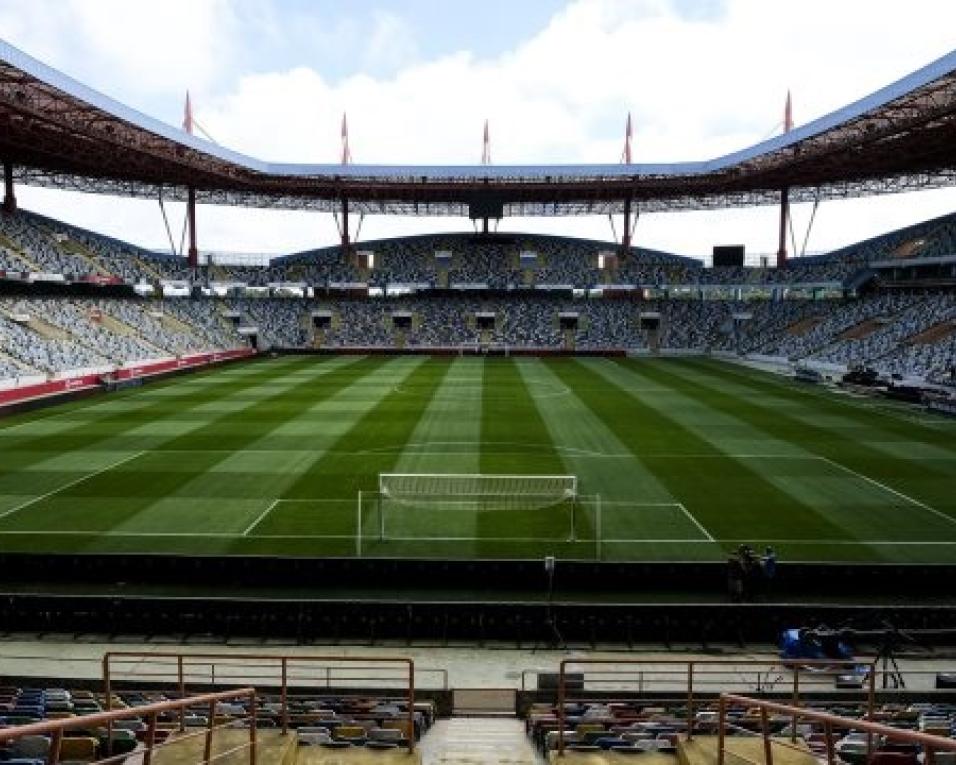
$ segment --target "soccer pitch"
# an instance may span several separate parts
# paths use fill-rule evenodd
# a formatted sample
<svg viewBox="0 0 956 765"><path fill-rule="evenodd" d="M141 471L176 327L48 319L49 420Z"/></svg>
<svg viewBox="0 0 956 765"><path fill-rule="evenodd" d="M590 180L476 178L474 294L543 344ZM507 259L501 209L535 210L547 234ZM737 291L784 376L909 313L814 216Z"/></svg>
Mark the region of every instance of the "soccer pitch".
<svg viewBox="0 0 956 765"><path fill-rule="evenodd" d="M9 551L485 558L558 557L612 560L720 560L740 543L774 545L784 560L956 562L956 421L809 387L713 359L326 357L290 356L241 364L0 420L0 549ZM382 473L518 474L577 477L580 501L539 507L487 506L469 499L425 502L387 510L358 496L372 497Z"/></svg>

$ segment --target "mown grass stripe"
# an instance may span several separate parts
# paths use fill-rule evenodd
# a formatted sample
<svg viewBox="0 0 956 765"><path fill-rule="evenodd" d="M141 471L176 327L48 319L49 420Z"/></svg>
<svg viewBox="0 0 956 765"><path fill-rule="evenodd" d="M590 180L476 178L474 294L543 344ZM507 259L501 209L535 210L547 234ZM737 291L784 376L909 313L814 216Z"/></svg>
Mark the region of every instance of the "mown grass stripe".
<svg viewBox="0 0 956 765"><path fill-rule="evenodd" d="M199 390L183 389L174 396L150 402L135 409L126 409L104 415L88 411L89 416L58 432L39 435L22 432L14 434L0 430L0 451L14 450L38 454L37 459L42 459L41 452L60 453L72 450L88 450L93 447L118 438L128 431L148 423L164 419L173 411L190 411L207 402L253 388L289 369L302 366L305 362L300 360L269 367L263 365L253 374L222 383L213 376L208 378L208 386ZM134 399L146 389L134 389L110 395L127 396ZM0 465L0 475L8 466Z"/></svg>
<svg viewBox="0 0 956 765"><path fill-rule="evenodd" d="M437 389L405 446L398 454L393 469L394 473L425 474L474 474L480 471L481 398L483 384L484 362L481 358L463 357L452 362L441 384ZM386 520L389 537L418 535L422 537L451 536L471 538L475 536L475 515L471 508L461 505L437 505L427 498L418 505L394 505Z"/></svg>
<svg viewBox="0 0 956 765"><path fill-rule="evenodd" d="M48 482L65 484L126 454L148 450L163 439L129 435L141 431L152 423L164 423L165 417L160 410L149 408L147 412L140 412L141 419L131 422L123 422L95 419L83 423L70 431L76 434L70 439L57 434L39 439L31 437L9 441L0 434L0 452L6 456L0 468L0 495L16 496L33 493L39 494L49 491ZM202 421L197 412L212 400L227 400L257 387L272 376L282 374L287 366L283 364L270 371L262 368L255 374L222 385L210 380L208 387L187 397L175 399L177 408L195 418L193 427ZM107 422L100 433L90 432L93 422L100 423Z"/></svg>
<svg viewBox="0 0 956 765"><path fill-rule="evenodd" d="M552 440L538 407L514 359L486 359L481 408L481 443L480 472L486 474L566 475L566 467ZM507 535L553 537L552 523L563 534L570 534L571 516L554 518L548 511L478 511L475 522L476 538L474 554L495 557L498 543L480 538L502 537ZM516 444L521 445L526 452L518 460L510 453Z"/></svg>
<svg viewBox="0 0 956 765"><path fill-rule="evenodd" d="M381 398L391 385L401 381L403 373L394 371L403 366L393 361L364 372L354 364L341 367L342 375L325 375L315 380L322 393L313 393L296 415L279 422L245 447L226 453L222 459L201 474L185 482L172 494L159 498L137 515L123 524L123 530L159 531L191 525L215 532L250 528L253 518L263 515L263 507L275 506L279 495L316 461L328 444L334 443L335 434L322 432L334 422L337 428L346 429ZM277 432L290 427L295 427L298 450L279 453L263 451L257 447L271 444ZM367 395L370 389L376 392L374 396Z"/></svg>
<svg viewBox="0 0 956 765"><path fill-rule="evenodd" d="M120 403L131 398L134 402L127 410L138 407L141 400L146 406L160 391L175 390L177 396L189 396L187 381L212 379L221 385L240 378L264 374L264 366L275 367L275 363L265 364L262 359L249 359L224 367L212 366L188 372L186 376L176 376L148 383L146 388L130 388L74 401L59 403L37 410L3 416L0 420L0 438L6 438L10 432L26 429L49 420L70 419L82 420L101 418L103 411L109 412ZM294 364L294 358L283 359L283 364Z"/></svg>
<svg viewBox="0 0 956 765"><path fill-rule="evenodd" d="M270 429L283 420L295 417L301 411L294 403L297 391L309 391L313 396L316 379L335 376L341 364L318 364L311 378L288 387L260 401L249 403L239 410L204 422L197 421L192 432L168 440L165 445L174 450L180 447L198 448L205 443L213 443L232 451L195 451L186 459L175 453L147 452L137 459L139 470L127 463L120 469L101 473L3 519L4 528L54 529L63 526L80 529L111 529L128 522L158 499L173 495L189 482L204 474L235 451L255 441L265 427ZM250 423L249 410L258 407L268 408L284 402L268 425ZM384 362L379 360L361 360L347 365L372 369ZM323 387L322 395L330 395L335 388L334 384ZM349 377L338 374L340 386L348 385Z"/></svg>
<svg viewBox="0 0 956 765"><path fill-rule="evenodd" d="M517 362L528 388L546 392L536 397L536 402L553 441L565 464L567 472L578 476L580 493L591 496L598 493L601 499L587 499L582 506L584 513L591 516L591 528L597 528L596 515L601 512L601 536L605 545L603 553L615 559L625 559L637 553L626 540L670 538L694 540L699 537L708 542L708 532L698 526L694 517L685 513L666 487L656 477L579 397L574 390L563 384L552 367L572 363L567 360L544 361L540 359L523 359ZM691 548L688 557L707 557L716 554L703 548ZM598 456L603 448L615 456L606 458ZM547 391L563 391L563 395L547 395Z"/></svg>
<svg viewBox="0 0 956 765"><path fill-rule="evenodd" d="M481 416L481 456L480 465L482 473L516 473L550 475L563 474L564 464L556 449L538 408L513 359L492 359L486 360ZM524 447L526 456L519 467L509 452L516 444Z"/></svg>
<svg viewBox="0 0 956 765"><path fill-rule="evenodd" d="M768 480L781 485L793 494L819 508L829 520L843 529L847 536L862 541L892 535L911 541L930 539L939 535L956 540L956 525L934 510L923 507L919 501L896 492L861 473L845 466L840 459L832 459L819 453L819 438L827 439L828 433L812 434L813 429L779 411L762 407L743 396L731 395L701 372L680 374L681 362L655 364L651 366L625 364L635 374L660 384L669 384L686 396L725 416L723 428L753 434L756 452L761 444L769 451L792 450L794 457L783 461L763 461ZM914 523L914 514L923 516L923 523ZM845 441L844 449L854 448L850 441ZM833 434L837 441L844 438L838 434Z"/></svg>
<svg viewBox="0 0 956 765"><path fill-rule="evenodd" d="M849 419L861 426L874 431L883 431L903 440L926 443L956 454L956 443L951 432L920 423L911 419L902 419L896 414L878 408L864 409L850 401L843 400L835 396L822 394L814 389L770 373L711 359L680 359L678 364L703 370L724 381L737 383L751 389L819 412Z"/></svg>
<svg viewBox="0 0 956 765"><path fill-rule="evenodd" d="M417 360L403 359L411 372L344 434L281 495L282 500L338 499L349 523L354 517L359 491L372 492L376 491L379 472L392 472L399 455L393 451L375 451L383 446L406 444L451 365L446 359L427 364ZM315 516L306 509L296 510L292 502L286 507L281 504L256 527L256 534L308 534L315 529ZM336 546L322 545L325 554L352 554L354 542L343 541ZM291 545L287 551L292 554L310 549L314 555L317 549L314 541L300 545ZM237 549L255 549L258 544L253 534L237 543ZM363 449L368 450L365 457L352 454ZM323 511L331 515L333 509L329 507Z"/></svg>
<svg viewBox="0 0 956 765"><path fill-rule="evenodd" d="M767 481L762 473L745 462L728 455L666 413L659 403L647 403L639 393L629 389L625 370L609 361L576 361L573 366L557 368L558 374L616 434L716 539L739 537L742 527L759 539L770 535L812 539L845 537L844 532L815 510ZM653 451L672 453L711 454L713 458L687 461L655 458ZM624 392L626 396L614 395L618 391Z"/></svg>
<svg viewBox="0 0 956 765"><path fill-rule="evenodd" d="M951 489L956 477L956 461L907 459L888 454L878 448L881 436L879 428L849 435L839 429L813 424L816 399L804 400L799 408L800 416L790 408L776 406L782 399L772 394L756 397L746 395L755 389L765 394L765 389L758 383L756 387L744 384L736 374L726 375L723 367L708 365L702 366L678 363L656 366L651 374L662 380L667 379L695 391L695 395L705 397L715 406L765 432L798 444L809 453L825 458L845 470L851 471L870 480L877 480L908 498L924 504L956 521L956 497ZM873 522L910 525L913 519L885 518ZM920 441L918 431L914 431L911 442L914 453ZM939 524L931 523L930 528L938 528ZM940 528L941 533L947 533L945 526Z"/></svg>

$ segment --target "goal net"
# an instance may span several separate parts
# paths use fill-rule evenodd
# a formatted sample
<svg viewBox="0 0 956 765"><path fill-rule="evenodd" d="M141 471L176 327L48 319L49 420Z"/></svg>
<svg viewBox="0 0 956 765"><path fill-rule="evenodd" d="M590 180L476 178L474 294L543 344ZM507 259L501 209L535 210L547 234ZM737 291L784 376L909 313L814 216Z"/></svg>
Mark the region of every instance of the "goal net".
<svg viewBox="0 0 956 765"><path fill-rule="evenodd" d="M367 540L441 541L461 541L482 539L515 540L567 541L575 539L578 498L577 477L572 475L415 474L391 474L379 475L378 492L360 492L358 513L359 535Z"/></svg>
<svg viewBox="0 0 956 765"><path fill-rule="evenodd" d="M572 475L461 474L434 474L388 473L379 475L379 493L384 497L398 501L440 501L444 498L468 500L474 498L509 498L531 504L536 500L547 504L575 498L577 494L577 477Z"/></svg>

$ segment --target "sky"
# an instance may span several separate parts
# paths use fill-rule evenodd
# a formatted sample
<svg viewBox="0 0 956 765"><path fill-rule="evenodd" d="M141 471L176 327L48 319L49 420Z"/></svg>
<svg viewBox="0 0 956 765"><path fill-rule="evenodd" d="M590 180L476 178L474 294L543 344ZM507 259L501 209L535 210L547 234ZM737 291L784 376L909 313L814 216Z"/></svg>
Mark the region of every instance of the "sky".
<svg viewBox="0 0 956 765"><path fill-rule="evenodd" d="M490 122L492 162L504 164L619 162L628 112L634 116L634 162L704 160L754 144L780 131L786 92L792 91L795 123L802 124L851 102L919 68L956 47L956 3L946 0L486 0L479 3L454 0L167 0L161 3L119 0L0 0L0 36L29 54L116 99L175 126L181 126L185 91L191 91L195 117L217 143L269 161L337 162L341 116L347 111L353 160L359 163L478 164L485 118ZM338 238L331 214L202 207L198 214L200 250L280 253L333 244ZM740 210L642 215L635 230L635 244L705 258L714 244L743 243L751 255L776 251L777 209L765 207ZM820 204L806 247L808 252L824 251L956 209L956 188ZM149 247L170 248L158 203L19 187L19 205ZM498 230L552 233L610 239L613 227L606 216L503 219ZM359 240L406 234L470 229L465 219L367 216ZM811 206L799 204L792 212L798 249L802 248ZM183 205L167 205L174 231L182 226Z"/></svg>

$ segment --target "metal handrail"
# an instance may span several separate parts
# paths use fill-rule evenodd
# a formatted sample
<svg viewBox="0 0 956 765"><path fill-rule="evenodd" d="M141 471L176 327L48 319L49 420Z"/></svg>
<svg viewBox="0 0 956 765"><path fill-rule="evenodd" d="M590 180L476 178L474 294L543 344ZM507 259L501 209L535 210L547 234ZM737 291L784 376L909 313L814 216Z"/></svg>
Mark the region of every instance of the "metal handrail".
<svg viewBox="0 0 956 765"><path fill-rule="evenodd" d="M833 735L834 727L863 731L868 734L868 749L872 748L872 735L919 745L924 748L927 763L932 763L934 751L939 750L956 752L956 740L922 732L897 728L868 720L841 717L828 713L765 700L731 694L721 694L718 707L718 736L717 765L725 765L725 732L728 726L727 719L728 707L734 705L760 709L761 736L764 743L764 763L758 763L734 752L734 757L755 765L773 765L772 745L779 745L794 749L792 744L771 738L770 734L767 713L772 712L798 719L805 719L823 723L827 749L827 765L834 765L836 757Z"/></svg>
<svg viewBox="0 0 956 765"><path fill-rule="evenodd" d="M185 670L189 660L213 660L222 663L238 660L245 660L257 662L277 662L280 675L281 728L284 736L289 730L288 687L288 666L291 661L308 663L331 662L351 664L401 664L407 667L407 747L410 753L414 751L415 745L414 707L415 703L415 670L414 661L407 657L356 657L323 655L315 656L299 656L233 653L226 654L202 653L112 651L104 654L102 664L104 690L108 704L111 697L112 661L119 659L134 659L145 660L166 659L175 660L177 683L180 697L185 696L186 679ZM180 708L180 730L185 730L185 708ZM109 721L107 733L113 732Z"/></svg>
<svg viewBox="0 0 956 765"><path fill-rule="evenodd" d="M199 695L138 706L55 720L48 720L0 729L0 743L14 740L27 736L51 736L47 765L57 765L60 757L61 746L65 731L76 729L88 729L105 725L107 729L106 758L97 762L120 762L127 758L127 754L111 756L112 726L114 721L134 717L147 719L146 747L142 754L142 765L150 765L153 751L174 742L155 743L158 719L159 715L167 712L180 711L199 705L209 705L209 712L206 730L177 737L175 742L201 735L205 736L203 763L207 764L212 760L248 747L250 752L249 765L256 765L256 720L257 694L254 688L249 687L233 690ZM215 725L215 707L218 702L243 699L249 699L249 742L213 757L211 753L213 731L235 725L237 719ZM111 696L107 695L106 705L111 706Z"/></svg>
<svg viewBox="0 0 956 765"><path fill-rule="evenodd" d="M918 669L911 666L897 669L875 669L876 681L881 690L906 689L905 682L915 678L935 677L940 672L939 668L927 669ZM606 671L594 670L587 670L587 679L590 684L605 682L599 679L594 679L593 675L612 675L623 678L636 678L639 683L643 680L645 685L663 682L647 675L683 675L682 670L655 669L651 672L643 670L610 670ZM520 691L543 690L531 687L530 679L550 670L543 669L523 669L520 675ZM698 675L726 675L725 671L704 671L694 673ZM902 677L904 681L904 686L892 686L892 679ZM792 662L780 660L778 666L789 669ZM829 679L829 675L820 673L820 677ZM870 667L865 660L862 665ZM817 675L810 674L805 677L814 677ZM910 664L918 660L910 659ZM649 660L650 665L657 662ZM641 691L645 690L643 686L639 686ZM768 665L773 661L768 659Z"/></svg>
<svg viewBox="0 0 956 765"><path fill-rule="evenodd" d="M876 659L838 660L826 660L774 661L750 659L707 659L703 660L651 659L577 659L562 659L559 666L557 710L558 736L558 754L563 757L565 746L564 734L565 730L566 673L568 665L639 665L645 667L654 665L679 666L684 668L687 711L686 720L688 740L692 738L695 713L695 673L698 667L724 666L731 667L786 667L792 671L792 699L794 708L798 708L801 671L814 667L866 667L868 680L867 697L867 717L872 719L875 696ZM793 739L797 735L794 726Z"/></svg>
<svg viewBox="0 0 956 765"><path fill-rule="evenodd" d="M630 670L621 669L609 670L588 670L584 672L587 681L590 685L620 682L624 679L636 679L639 685L639 690L643 692L644 686L667 681L675 677L686 677L685 669L662 669L656 667L652 669ZM695 679L701 678L701 685L709 683L715 685L723 684L719 678L724 678L733 673L734 667L729 665L727 670L695 670ZM833 677L820 673L805 675L804 683L811 682L818 677L820 685L829 684ZM521 691L528 691L528 676L541 674L542 670L526 670L521 671ZM768 675L770 669L776 668L789 671L792 667L787 663L767 660ZM907 670L904 674L932 676L938 674L938 670ZM900 673L877 670L877 678L885 675L889 676ZM758 675L756 691L762 690L761 679ZM738 672L740 682L745 682L746 678L743 672ZM656 660L647 660L649 664L662 663ZM732 660L735 666L743 661ZM617 660L607 660L607 663L616 663ZM701 664L706 660L699 660L695 663ZM763 685L770 686L769 681ZM601 679L606 676L610 679Z"/></svg>
<svg viewBox="0 0 956 765"><path fill-rule="evenodd" d="M275 663L235 662L236 667L242 669L241 673L232 674L221 671L216 672L215 667L231 664L227 661L184 661L183 666L186 674L197 675L200 668L211 668L210 681L214 683L229 679L254 680L273 678L273 673L253 673L245 670L249 669L276 669ZM335 671L374 671L376 666L339 667L327 665L317 667L318 671L324 670L324 686L330 688L333 680L360 682L381 680L388 682L405 680L405 672L397 668L395 675L386 675L382 673L366 676L347 675L336 678ZM421 688L421 675L436 675L439 679L438 687L442 690L448 690L448 670L443 668L425 668L415 666L417 687ZM113 669L114 680L119 672L134 674L138 678L154 677L158 678L169 677L169 672L136 669L127 670ZM161 665L169 663L164 661L154 661L136 656L137 664L150 664ZM290 668L289 679L312 679L313 675L293 673ZM291 665L301 657L288 656ZM102 659L96 658L84 659L100 664ZM221 658L228 658L236 654L222 654ZM150 653L142 656L164 656ZM18 657L13 658L26 660L32 657ZM195 670L188 674L189 669ZM49 657L35 657L45 659Z"/></svg>

